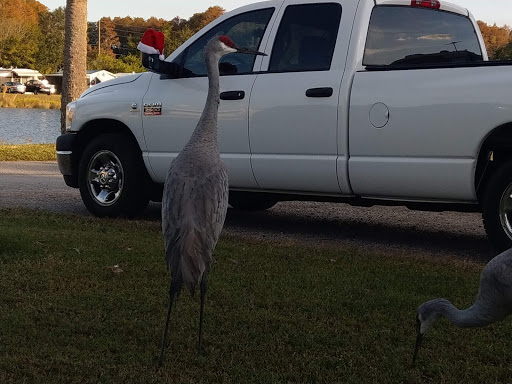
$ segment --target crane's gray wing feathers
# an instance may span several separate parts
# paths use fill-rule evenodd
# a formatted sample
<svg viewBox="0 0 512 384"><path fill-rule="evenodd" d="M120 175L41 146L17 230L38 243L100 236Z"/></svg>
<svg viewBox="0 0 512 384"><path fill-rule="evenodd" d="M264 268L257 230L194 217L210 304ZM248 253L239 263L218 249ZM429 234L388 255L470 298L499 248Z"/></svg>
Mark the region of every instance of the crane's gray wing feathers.
<svg viewBox="0 0 512 384"><path fill-rule="evenodd" d="M226 169L222 166L214 169L207 175L201 178L184 176L170 173L165 185L162 206L162 223L166 253L165 258L173 280L184 283L193 292L201 280L203 274L209 270L212 260L212 255L224 224L228 203L228 181Z"/></svg>

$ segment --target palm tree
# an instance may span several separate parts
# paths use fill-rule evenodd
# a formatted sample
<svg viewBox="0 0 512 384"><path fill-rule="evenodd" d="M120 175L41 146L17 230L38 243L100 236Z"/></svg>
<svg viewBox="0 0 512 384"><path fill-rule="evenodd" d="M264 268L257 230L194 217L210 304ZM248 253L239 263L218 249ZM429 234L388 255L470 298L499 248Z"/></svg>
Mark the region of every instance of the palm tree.
<svg viewBox="0 0 512 384"><path fill-rule="evenodd" d="M61 132L65 133L65 117L66 107L69 102L77 99L86 88L86 68L87 46L87 0L67 0L65 14L65 36L63 77L62 88L61 121Z"/></svg>

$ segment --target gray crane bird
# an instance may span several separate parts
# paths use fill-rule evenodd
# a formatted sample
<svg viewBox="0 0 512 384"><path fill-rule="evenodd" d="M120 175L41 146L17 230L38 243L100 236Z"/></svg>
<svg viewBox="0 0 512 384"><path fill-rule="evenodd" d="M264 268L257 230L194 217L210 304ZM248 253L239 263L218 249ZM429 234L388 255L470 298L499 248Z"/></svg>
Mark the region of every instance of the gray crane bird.
<svg viewBox="0 0 512 384"><path fill-rule="evenodd" d="M189 141L180 153L172 162L165 183L162 204L162 225L165 248L165 258L171 277L169 292L169 302L159 361L159 366L163 364L164 354L171 310L175 296L180 294L183 284L193 294L197 286L200 285L200 308L198 352L201 353L204 305L207 286L207 276L211 268L212 256L223 226L228 206L228 176L226 168L220 157L217 139L217 127L218 107L220 102L219 79L219 62L222 56L231 53L243 53L255 55L266 55L260 52L238 47L226 36L217 36L210 40L204 48L204 53L209 83L208 93L204 109L197 125Z"/></svg>
<svg viewBox="0 0 512 384"><path fill-rule="evenodd" d="M483 327L502 320L512 313L512 248L496 256L488 262L481 273L479 290L474 304L465 310L459 310L452 303L445 299L439 298L428 301L419 306L417 313L417 335L415 349L413 355L413 365L414 365L425 333L429 330L440 316L445 317L453 324L460 327Z"/></svg>

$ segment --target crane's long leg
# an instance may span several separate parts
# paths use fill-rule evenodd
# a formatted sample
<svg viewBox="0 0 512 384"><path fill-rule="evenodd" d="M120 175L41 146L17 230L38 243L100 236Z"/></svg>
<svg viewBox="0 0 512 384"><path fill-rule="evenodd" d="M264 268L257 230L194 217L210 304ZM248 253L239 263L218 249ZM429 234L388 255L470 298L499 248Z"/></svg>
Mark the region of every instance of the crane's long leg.
<svg viewBox="0 0 512 384"><path fill-rule="evenodd" d="M207 287L206 275L203 275L200 286L200 318L199 329L198 350L198 355L200 355L202 350L202 336L203 330L204 308L204 304Z"/></svg>
<svg viewBox="0 0 512 384"><path fill-rule="evenodd" d="M161 367L163 364L167 334L168 330L169 322L172 306L174 299L175 296L178 290L175 285L176 285L174 281L172 281L170 285L169 292L169 303L164 330L162 340L161 350L158 365Z"/></svg>

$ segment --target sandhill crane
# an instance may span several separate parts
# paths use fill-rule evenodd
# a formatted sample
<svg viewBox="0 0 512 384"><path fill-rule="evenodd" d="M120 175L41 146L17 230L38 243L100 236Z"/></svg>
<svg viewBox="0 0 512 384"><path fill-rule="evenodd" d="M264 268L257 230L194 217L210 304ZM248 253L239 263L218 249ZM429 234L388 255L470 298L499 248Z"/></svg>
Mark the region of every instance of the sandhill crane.
<svg viewBox="0 0 512 384"><path fill-rule="evenodd" d="M257 55L264 55L263 53L236 46L228 36L217 36L210 40L204 48L209 87L205 106L198 123L189 141L180 153L172 162L165 183L162 204L162 225L165 247L165 259L171 274L171 282L169 290L169 302L159 361L160 367L163 362L170 315L174 297L180 293L184 284L193 294L198 284L200 287L200 308L198 354L201 350L203 323L204 303L207 286L207 275L210 270L213 252L222 229L228 205L228 177L226 168L220 157L217 140L217 118L220 99L219 88L219 61L223 55L236 52Z"/></svg>
<svg viewBox="0 0 512 384"><path fill-rule="evenodd" d="M503 319L512 313L512 248L493 258L484 268L481 274L479 292L473 305L464 310L460 310L447 300L440 298L428 301L419 306L417 313L417 335L416 344L413 356L413 364L415 363L420 346L422 342L423 336L432 326L439 316L443 316L456 326L463 327L481 327L486 326Z"/></svg>

